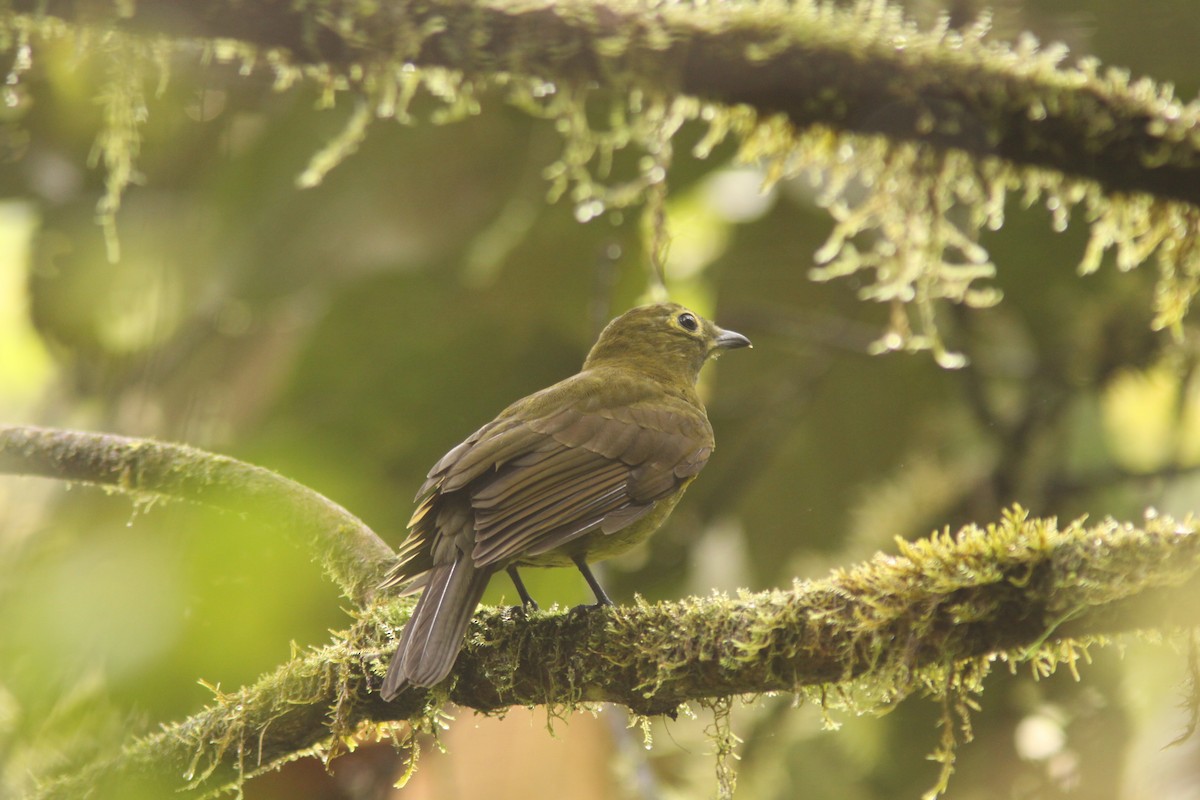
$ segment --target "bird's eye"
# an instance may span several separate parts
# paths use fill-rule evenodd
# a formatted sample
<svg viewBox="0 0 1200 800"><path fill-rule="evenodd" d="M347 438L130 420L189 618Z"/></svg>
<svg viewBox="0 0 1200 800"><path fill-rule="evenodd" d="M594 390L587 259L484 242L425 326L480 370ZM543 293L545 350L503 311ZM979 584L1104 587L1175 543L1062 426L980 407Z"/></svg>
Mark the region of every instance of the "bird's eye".
<svg viewBox="0 0 1200 800"><path fill-rule="evenodd" d="M697 319L694 315L688 312L685 312L680 314L677 318L679 324L685 331L693 332L697 330L699 326Z"/></svg>

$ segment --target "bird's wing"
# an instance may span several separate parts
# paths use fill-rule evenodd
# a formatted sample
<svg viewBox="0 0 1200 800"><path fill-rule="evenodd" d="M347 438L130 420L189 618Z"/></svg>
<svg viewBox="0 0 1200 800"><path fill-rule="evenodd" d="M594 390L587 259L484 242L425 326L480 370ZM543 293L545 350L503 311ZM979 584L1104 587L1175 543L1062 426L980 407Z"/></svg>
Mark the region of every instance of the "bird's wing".
<svg viewBox="0 0 1200 800"><path fill-rule="evenodd" d="M514 404L446 454L431 470L417 495L418 506L409 524L410 533L389 583L408 583L411 590L422 586L422 576L437 560L435 551L449 546L440 522L447 494L465 492L474 516L474 544L469 547L476 565L498 564L517 555L539 555L596 529L612 534L636 522L703 468L713 447L712 429L701 407L681 398L664 395L655 385L620 374L581 373ZM456 535L455 546L461 549L468 544Z"/></svg>
<svg viewBox="0 0 1200 800"><path fill-rule="evenodd" d="M544 417L528 420L503 434L505 451L521 439L525 444L519 455L474 479L469 489L475 516L476 541L472 557L478 565L500 563L518 555L540 555L596 529L611 535L648 514L657 501L671 494L703 467L712 451L712 431L702 411L684 401L670 402L660 399L598 410L571 406Z"/></svg>

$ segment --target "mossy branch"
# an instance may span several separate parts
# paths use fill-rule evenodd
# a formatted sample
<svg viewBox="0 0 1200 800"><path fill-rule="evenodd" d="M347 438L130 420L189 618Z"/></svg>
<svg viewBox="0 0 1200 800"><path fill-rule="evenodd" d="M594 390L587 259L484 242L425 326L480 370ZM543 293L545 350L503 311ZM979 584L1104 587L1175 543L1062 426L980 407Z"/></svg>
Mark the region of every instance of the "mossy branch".
<svg viewBox="0 0 1200 800"><path fill-rule="evenodd" d="M126 492L138 500L177 499L192 501L240 513L250 513L270 528L308 549L346 596L360 606L370 600L395 557L393 550L375 533L350 512L316 492L267 469L181 445L113 435L23 426L0 426L0 473L48 477L99 485Z"/></svg>
<svg viewBox="0 0 1200 800"><path fill-rule="evenodd" d="M284 49L293 61L361 77L385 62L452 68L472 77L525 76L558 84L651 92L655 97L681 94L724 105L744 104L764 116L779 113L801 129L815 125L965 152L979 159L997 157L1018 166L1042 167L1099 184L1108 194L1139 193L1200 205L1200 106L1179 103L1169 86L1133 80L1122 70L1102 71L1093 59L1064 68L1065 47L1040 48L1029 35L1012 46L988 39L986 22L964 30L919 30L896 9L871 1L847 8L804 2L792 4L637 4L591 0L534 4L497 0L474 3L334 0L300 3L248 3L237 0L143 0L106 4L71 0L7 0L16 12L181 38L234 39L265 49Z"/></svg>
<svg viewBox="0 0 1200 800"><path fill-rule="evenodd" d="M1030 663L1041 675L1063 662L1073 667L1080 643L1123 631L1200 625L1200 538L1194 525L1154 517L1140 526L1109 521L1089 526L1080 521L1060 529L1053 519L1030 519L1018 508L998 524L901 544L899 556L884 555L823 580L797 583L792 590L702 598L565 613L486 609L477 614L448 688L406 691L395 703L384 704L375 691L391 648L389 630L404 621L407 601L378 602L365 609L355 626L330 644L298 656L258 683L218 699L197 715L129 744L118 757L44 786L40 798L75 797L80 787L186 774L191 794L211 792L304 754L330 755L346 736L388 732L378 724L405 719L413 726L391 730L403 736L430 724L446 700L485 712L541 704L559 711L590 702L614 702L641 714L673 713L680 704L745 693L800 692L821 698L838 686L867 706L882 707L948 682L945 671L961 669L981 676L994 658Z"/></svg>
<svg viewBox="0 0 1200 800"><path fill-rule="evenodd" d="M736 146L737 159L760 166L766 183L806 175L836 223L808 273L816 281L858 276L859 297L892 306L889 328L871 350L930 350L943 367L962 367L966 357L946 345L936 322L943 302L981 308L1000 302L993 264L980 236L1003 226L1007 207L1043 202L1058 231L1077 217L1091 230L1078 270L1092 273L1109 255L1123 271L1157 260L1153 327L1180 333L1200 283L1200 101L1182 104L1172 88L1086 58L1067 66L1064 46L1042 47L1028 34L1009 44L990 37L987 19L954 31L944 22L922 30L888 2L666 3L584 0L554 3L381 0L312 0L308 2L0 0L0 44L70 38L81 52L105 53L114 78L102 93L106 124L96 143L110 175L98 210L115 257L114 215L138 153L148 77L156 66L165 82L172 58L234 63L239 75L266 74L281 89L306 81L330 105L341 91L355 92L358 104L342 132L314 157L298 183L310 187L359 145L375 117L410 122L414 96L429 94L432 120L446 121L480 112L485 94L552 122L564 141L561 157L544 170L553 200L569 194L579 220L645 203L650 261L665 235L655 206L665 190L681 126L696 122L692 154L705 159L722 142ZM8 76L14 93L36 57ZM634 164L613 162L618 151L639 155Z"/></svg>

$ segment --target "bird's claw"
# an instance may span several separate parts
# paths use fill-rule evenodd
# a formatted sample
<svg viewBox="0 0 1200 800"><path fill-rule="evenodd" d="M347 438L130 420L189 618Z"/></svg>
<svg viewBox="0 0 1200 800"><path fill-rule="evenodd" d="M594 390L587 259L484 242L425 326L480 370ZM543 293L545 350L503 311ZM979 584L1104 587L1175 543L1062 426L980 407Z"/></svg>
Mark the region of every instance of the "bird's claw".
<svg viewBox="0 0 1200 800"><path fill-rule="evenodd" d="M582 604L572 607L567 614L572 615L591 613L601 609L614 606L615 604L611 602L604 602L603 601L590 604Z"/></svg>
<svg viewBox="0 0 1200 800"><path fill-rule="evenodd" d="M533 613L541 610L539 605L533 601L529 601L531 602L518 604L510 606L512 613L521 615L527 617Z"/></svg>

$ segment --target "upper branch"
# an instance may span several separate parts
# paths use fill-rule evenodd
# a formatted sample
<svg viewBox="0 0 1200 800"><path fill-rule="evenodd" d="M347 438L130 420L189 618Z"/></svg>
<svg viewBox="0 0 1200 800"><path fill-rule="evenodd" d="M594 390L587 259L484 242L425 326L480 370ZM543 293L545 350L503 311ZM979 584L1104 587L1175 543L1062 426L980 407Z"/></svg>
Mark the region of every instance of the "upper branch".
<svg viewBox="0 0 1200 800"><path fill-rule="evenodd" d="M312 490L267 469L186 446L113 435L0 424L0 473L41 476L115 487L126 492L194 501L225 509L252 513L270 527L308 548L312 556L350 599L360 606L368 602L395 558L392 549L358 518L339 505Z"/></svg>
<svg viewBox="0 0 1200 800"><path fill-rule="evenodd" d="M242 0L141 0L104 7L80 0L7 0L15 10L180 37L228 37L264 47L286 49L296 62L327 65L353 75L373 64L391 61L452 68L476 77L505 73L620 90L635 88L666 95L678 93L721 104L747 104L762 115L782 113L799 129L815 125L964 151L978 158L996 157L1021 166L1043 167L1096 182L1110 193L1139 192L1200 205L1200 104L1181 105L1168 89L1146 81L1131 82L1122 70L1099 71L1091 59L1069 69L1060 66L1065 49L1038 50L1030 37L1013 46L985 39L986 25L965 31L919 31L895 10L870 1L846 10L815 4L607 4L601 0L543 3L384 0L366 4L345 0L299 3L246 2Z"/></svg>

